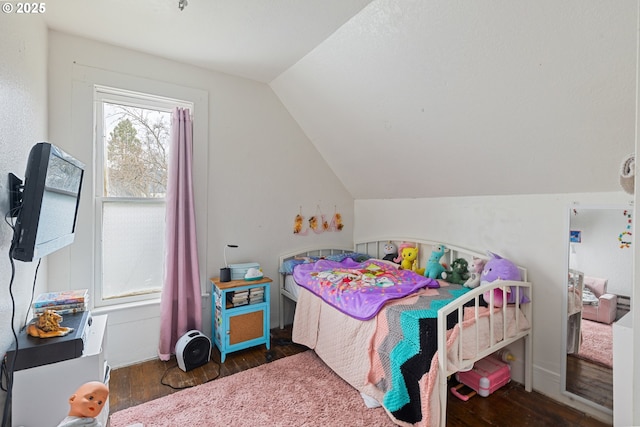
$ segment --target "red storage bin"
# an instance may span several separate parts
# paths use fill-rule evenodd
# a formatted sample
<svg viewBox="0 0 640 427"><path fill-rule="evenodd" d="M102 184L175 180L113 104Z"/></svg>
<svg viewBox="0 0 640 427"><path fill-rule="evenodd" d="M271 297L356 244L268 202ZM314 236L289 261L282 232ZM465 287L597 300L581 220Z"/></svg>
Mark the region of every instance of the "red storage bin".
<svg viewBox="0 0 640 427"><path fill-rule="evenodd" d="M475 391L482 397L486 397L490 394L510 381L510 366L501 360L492 356L488 356L476 362L470 371L456 373L456 379L461 383L469 387Z"/></svg>

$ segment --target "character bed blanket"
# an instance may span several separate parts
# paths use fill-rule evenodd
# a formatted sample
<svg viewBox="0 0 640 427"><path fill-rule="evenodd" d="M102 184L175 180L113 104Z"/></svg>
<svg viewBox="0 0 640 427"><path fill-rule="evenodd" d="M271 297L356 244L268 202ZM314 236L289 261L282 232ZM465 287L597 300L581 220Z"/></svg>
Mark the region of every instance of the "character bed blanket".
<svg viewBox="0 0 640 427"><path fill-rule="evenodd" d="M369 348L370 370L367 380L382 392L384 396L382 404L396 419L411 424L422 425L423 415L422 410L424 406L421 400L430 395L430 391L421 389L427 385L422 380L431 368L433 356L437 351L437 314L438 310L470 290L460 285L443 283L440 289L427 289L414 296L389 304L382 309L376 318L377 326ZM454 327L457 320L457 312L453 312L447 319L447 329Z"/></svg>
<svg viewBox="0 0 640 427"><path fill-rule="evenodd" d="M403 270L382 261L372 259L362 262L357 262L349 257L340 262L325 260L320 260L316 262L298 265L293 269L293 276L297 284L302 286L321 298L330 305L344 313L359 320L368 320L375 316L383 305L388 301L404 297L422 288L429 287L435 288L439 287L439 283L435 280L421 276L409 270Z"/></svg>

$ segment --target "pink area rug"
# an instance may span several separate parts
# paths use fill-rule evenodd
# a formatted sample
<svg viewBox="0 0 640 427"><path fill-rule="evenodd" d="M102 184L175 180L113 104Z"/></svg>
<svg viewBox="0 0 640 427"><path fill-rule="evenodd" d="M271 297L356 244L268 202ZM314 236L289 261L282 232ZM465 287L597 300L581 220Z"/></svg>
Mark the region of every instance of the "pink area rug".
<svg viewBox="0 0 640 427"><path fill-rule="evenodd" d="M580 350L577 356L583 359L591 361L611 368L613 363L613 350L612 325L605 324L588 320L582 319L581 329L582 339Z"/></svg>
<svg viewBox="0 0 640 427"><path fill-rule="evenodd" d="M357 391L331 371L311 350L306 352L291 356L195 387L183 390L149 402L114 413L110 418L110 427L122 427L141 422L144 427L207 426L350 426L394 426L382 408L368 409Z"/></svg>

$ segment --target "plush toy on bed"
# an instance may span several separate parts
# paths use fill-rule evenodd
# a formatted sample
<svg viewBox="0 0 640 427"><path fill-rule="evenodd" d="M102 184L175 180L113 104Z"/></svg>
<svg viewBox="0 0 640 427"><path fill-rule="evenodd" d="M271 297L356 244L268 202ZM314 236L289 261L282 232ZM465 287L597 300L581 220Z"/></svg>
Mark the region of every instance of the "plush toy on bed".
<svg viewBox="0 0 640 427"><path fill-rule="evenodd" d="M418 265L418 257L419 249L416 245L415 247L403 247L401 254L402 257L401 268L407 270L412 270L418 274L422 275L425 269L420 269Z"/></svg>
<svg viewBox="0 0 640 427"><path fill-rule="evenodd" d="M398 248L393 242L389 241L383 245L383 251L384 255L383 260L390 261L394 261L398 256Z"/></svg>
<svg viewBox="0 0 640 427"><path fill-rule="evenodd" d="M468 262L463 258L458 258L453 261L451 266L451 270L445 271L441 274L442 279L443 279L449 283L460 284L464 284L469 277L468 268Z"/></svg>
<svg viewBox="0 0 640 427"><path fill-rule="evenodd" d="M468 288L473 289L480 285L481 277L486 261L479 257L473 257L471 262L468 265L468 279L464 282L464 286Z"/></svg>
<svg viewBox="0 0 640 427"><path fill-rule="evenodd" d="M498 280L521 281L521 276L520 271L514 263L494 253L488 252L490 258L485 265L481 277L480 285L488 284ZM494 306L500 307L504 304L502 288L496 288L494 291ZM507 303L511 303L515 302L515 297L511 291L511 288L507 288ZM488 304L491 292L488 291L483 293L483 297ZM520 302L526 302L529 300L523 295Z"/></svg>
<svg viewBox="0 0 640 427"><path fill-rule="evenodd" d="M405 248L410 247L415 247L415 245L411 243L405 242L403 242L399 245L398 250L398 254L393 260L395 263L400 264L402 263L402 252Z"/></svg>
<svg viewBox="0 0 640 427"><path fill-rule="evenodd" d="M444 254L450 250L446 246L441 244L436 246L432 252L427 262L424 273L424 276L433 279L442 279L442 274L445 270L445 268L440 262L441 258L445 255Z"/></svg>

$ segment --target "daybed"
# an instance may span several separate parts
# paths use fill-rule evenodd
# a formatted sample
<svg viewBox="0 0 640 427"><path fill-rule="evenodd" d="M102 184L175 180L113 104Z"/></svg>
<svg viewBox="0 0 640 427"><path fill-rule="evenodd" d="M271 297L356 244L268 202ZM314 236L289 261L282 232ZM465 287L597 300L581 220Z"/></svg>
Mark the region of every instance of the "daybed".
<svg viewBox="0 0 640 427"><path fill-rule="evenodd" d="M524 339L525 390L531 391L532 384L531 299L531 284L526 281L526 269L518 267L523 281L496 281L471 290L463 286L444 282L428 282L426 286L403 297L398 296L384 303L380 311L369 318L369 314L345 314L345 309L326 295L345 300L353 298L342 293L342 284L319 297L308 289L313 275L332 280L334 271L351 273L352 269L371 269L377 274L395 275L394 267L386 268L390 261L382 261L384 244L391 240L395 243L410 242L419 248L419 262L423 267L430 253L439 243L418 239L371 239L357 243L353 249L310 249L288 253L280 257L280 282L281 312L287 300L296 302L292 340L314 350L326 364L362 394L368 404L381 403L395 424L421 426L446 426L447 378L458 371L471 369L475 362L520 339ZM445 244L449 251L441 261L449 266L455 258L487 257L488 255ZM498 289L502 298L510 303L505 308L499 305L493 289ZM330 262L346 262L348 267L336 267ZM370 311L369 302L362 300L359 305ZM395 285L375 285L382 287L391 291ZM358 288L361 294L368 292L368 286ZM304 271L311 272L308 279L301 277ZM488 300L485 304L482 294L488 291ZM297 285L293 278L295 274L302 286ZM399 282L407 281L403 275ZM281 328L284 320L281 313Z"/></svg>

